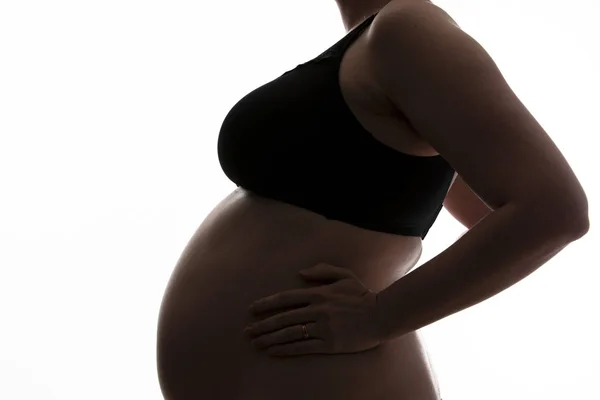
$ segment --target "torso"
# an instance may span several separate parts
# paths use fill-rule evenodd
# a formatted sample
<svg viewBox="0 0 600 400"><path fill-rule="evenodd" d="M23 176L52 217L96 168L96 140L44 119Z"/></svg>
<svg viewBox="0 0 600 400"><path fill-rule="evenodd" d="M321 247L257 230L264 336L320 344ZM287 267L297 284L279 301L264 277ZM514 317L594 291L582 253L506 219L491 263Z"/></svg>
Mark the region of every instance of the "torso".
<svg viewBox="0 0 600 400"><path fill-rule="evenodd" d="M306 399L323 400L401 399L440 400L438 388L425 351L417 333L411 333L368 352L345 355L273 359L251 348L241 331L250 320L246 308L255 299L280 291L303 286L297 270L322 262L352 269L371 290L380 291L409 272L421 256L421 239L364 230L338 221L332 221L306 210L260 197L239 188L221 202L203 222L189 242L176 266L163 299L158 329L158 362L160 382L166 398L170 400L205 398L240 400L302 400ZM357 119L376 138L388 146L409 154L429 156L437 153L418 137L407 122L394 111L386 97L376 85L365 60L365 49L369 32L368 28L346 51L340 68L339 79L344 98Z"/></svg>

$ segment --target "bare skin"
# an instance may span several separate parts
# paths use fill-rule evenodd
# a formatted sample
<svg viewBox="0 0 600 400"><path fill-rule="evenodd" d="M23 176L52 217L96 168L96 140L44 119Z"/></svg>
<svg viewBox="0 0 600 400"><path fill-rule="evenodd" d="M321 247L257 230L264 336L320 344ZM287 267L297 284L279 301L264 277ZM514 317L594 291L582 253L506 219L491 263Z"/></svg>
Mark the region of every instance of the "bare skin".
<svg viewBox="0 0 600 400"><path fill-rule="evenodd" d="M335 0L338 7L343 24L347 31L349 31L359 24L368 17L374 14L385 7L392 0ZM401 0L404 2L424 2L428 0Z"/></svg>
<svg viewBox="0 0 600 400"><path fill-rule="evenodd" d="M422 250L421 238L387 234L365 230L337 221L332 221L306 210L257 196L242 189L236 189L218 205L199 227L178 261L164 296L158 327L158 373L164 396L169 400L181 400L205 398L231 400L326 400L397 400L401 399L440 400L440 392L424 346L416 331L365 352L330 356L316 355L287 358L274 358L252 347L242 330L252 320L247 308L255 300L280 291L309 286L297 275L300 270L322 262L352 270L367 287L374 291L381 291L408 273L418 261ZM394 109L371 76L365 50L369 37L368 28L345 53L339 72L339 83L348 107L364 127L383 143L399 151L420 156L429 156L437 154ZM458 177L448 194L445 206L465 227L471 227L491 210ZM352 27L361 21L353 19L356 14L340 7L346 27Z"/></svg>
<svg viewBox="0 0 600 400"><path fill-rule="evenodd" d="M275 359L251 347L242 330L251 320L247 308L252 301L281 290L308 287L298 276L298 270L323 262L350 269L372 290L381 290L408 272L416 264L421 252L420 238L396 236L363 230L340 222L329 221L316 214L256 196L242 190L236 190L218 205L193 236L176 267L165 296L161 313L158 348L160 376L165 397L173 400L202 398L275 400L280 399L390 399L412 398L426 400L439 400L435 379L422 344L417 334L410 334L370 351L350 355L316 356Z"/></svg>

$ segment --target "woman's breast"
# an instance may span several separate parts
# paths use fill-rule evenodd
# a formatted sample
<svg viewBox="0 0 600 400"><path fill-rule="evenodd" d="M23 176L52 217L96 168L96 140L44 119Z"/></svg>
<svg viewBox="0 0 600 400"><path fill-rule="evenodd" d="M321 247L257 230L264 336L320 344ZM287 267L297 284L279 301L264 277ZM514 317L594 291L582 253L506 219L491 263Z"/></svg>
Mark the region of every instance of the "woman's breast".
<svg viewBox="0 0 600 400"><path fill-rule="evenodd" d="M399 236L363 230L337 221L332 221L306 210L260 197L238 188L219 204L203 222L188 243L174 270L164 295L158 326L158 366L161 385L167 399L185 399L191 396L230 399L329 399L378 398L370 391L357 398L362 389L389 390L388 386L396 389L396 396L418 390L432 391L432 378L423 349L416 334L409 334L369 352L347 355L321 355L279 359L271 358L251 347L242 330L252 319L246 308L254 300L284 290L309 286L301 280L298 271L319 263L326 263L351 269L372 291L380 291L404 275L415 265L421 253L421 238Z"/></svg>

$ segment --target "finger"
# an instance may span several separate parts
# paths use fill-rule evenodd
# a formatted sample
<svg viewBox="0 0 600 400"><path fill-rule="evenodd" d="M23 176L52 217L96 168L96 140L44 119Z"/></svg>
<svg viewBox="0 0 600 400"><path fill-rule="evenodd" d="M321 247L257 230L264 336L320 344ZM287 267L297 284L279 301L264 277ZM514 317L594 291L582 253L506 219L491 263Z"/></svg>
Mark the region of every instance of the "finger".
<svg viewBox="0 0 600 400"><path fill-rule="evenodd" d="M292 342L300 340L304 340L304 333L302 325L294 325L269 333L257 337L250 343L254 346L261 349L271 346L279 344L283 344Z"/></svg>
<svg viewBox="0 0 600 400"><path fill-rule="evenodd" d="M332 283L343 279L352 278L356 278L356 276L350 269L335 266L323 263L314 266L310 268L301 270L300 273L306 280L317 281L328 283Z"/></svg>
<svg viewBox="0 0 600 400"><path fill-rule="evenodd" d="M275 345L270 347L266 350L269 355L274 356L297 356L311 354L326 354L325 342L320 339L310 339L308 340L303 340L290 343Z"/></svg>
<svg viewBox="0 0 600 400"><path fill-rule="evenodd" d="M267 333L273 332L291 326L305 323L308 321L315 321L317 316L313 310L303 308L293 310L278 314L257 322L248 326L244 331L248 336L255 337Z"/></svg>
<svg viewBox="0 0 600 400"><path fill-rule="evenodd" d="M314 288L302 289L296 289L282 292L257 300L250 305L249 310L254 314L258 314L285 308L299 307L303 307L311 303L311 302L314 297Z"/></svg>

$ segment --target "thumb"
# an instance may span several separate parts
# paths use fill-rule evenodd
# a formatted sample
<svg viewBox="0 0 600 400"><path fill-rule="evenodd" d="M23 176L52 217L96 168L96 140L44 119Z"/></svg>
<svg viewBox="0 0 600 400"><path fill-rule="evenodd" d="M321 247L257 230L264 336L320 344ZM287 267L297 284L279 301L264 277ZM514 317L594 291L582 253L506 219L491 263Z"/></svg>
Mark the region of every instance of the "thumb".
<svg viewBox="0 0 600 400"><path fill-rule="evenodd" d="M305 269L298 271L305 279L314 281L331 282L335 282L339 280L355 277L353 273L349 269L335 266L323 263L321 263Z"/></svg>

